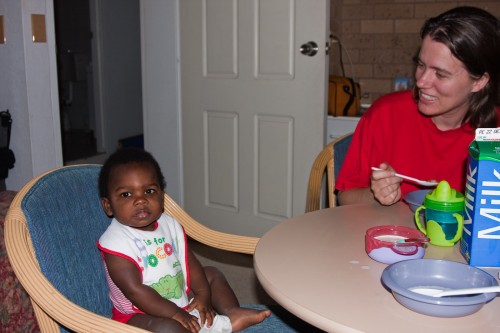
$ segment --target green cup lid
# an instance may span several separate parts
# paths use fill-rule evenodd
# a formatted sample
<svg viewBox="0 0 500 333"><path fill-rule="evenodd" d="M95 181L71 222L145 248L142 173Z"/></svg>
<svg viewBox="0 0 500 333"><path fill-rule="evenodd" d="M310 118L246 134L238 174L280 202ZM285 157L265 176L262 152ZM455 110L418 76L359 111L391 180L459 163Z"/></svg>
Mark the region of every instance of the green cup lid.
<svg viewBox="0 0 500 333"><path fill-rule="evenodd" d="M462 193L458 192L454 189L452 189L447 181L443 180L444 181L440 181L436 188L428 193L426 196L424 204L426 208L442 211L462 211L464 208L464 197Z"/></svg>

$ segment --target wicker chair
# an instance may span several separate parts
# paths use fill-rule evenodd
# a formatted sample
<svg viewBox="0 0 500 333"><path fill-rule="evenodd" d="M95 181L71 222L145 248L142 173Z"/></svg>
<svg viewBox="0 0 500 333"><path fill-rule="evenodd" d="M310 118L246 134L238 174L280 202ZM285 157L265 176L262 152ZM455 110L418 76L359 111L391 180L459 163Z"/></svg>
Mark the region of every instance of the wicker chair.
<svg viewBox="0 0 500 333"><path fill-rule="evenodd" d="M55 169L33 179L22 188L13 201L6 217L5 240L8 256L17 277L30 296L39 325L42 332L101 332L105 333L120 332L147 332L142 330L110 319L111 308L101 256L96 246L96 241L106 228L110 220L103 212L98 194L97 184L100 165L78 165ZM195 221L166 194L164 204L166 213L171 214L182 224L189 236L205 244L225 250L253 254L258 238L232 235L212 230ZM270 331L275 332L295 332L280 319L273 314L262 323L249 327L244 332ZM262 308L262 305L251 305L247 307Z"/></svg>
<svg viewBox="0 0 500 333"><path fill-rule="evenodd" d="M325 194L328 200L328 207L335 207L337 204L337 199L335 191L335 180L342 165L346 154L352 139L352 132L336 139L325 146L323 150L317 155L310 172L307 193L306 208L306 212L314 211L323 208L321 204L322 195L323 191L324 177L326 173L326 192Z"/></svg>

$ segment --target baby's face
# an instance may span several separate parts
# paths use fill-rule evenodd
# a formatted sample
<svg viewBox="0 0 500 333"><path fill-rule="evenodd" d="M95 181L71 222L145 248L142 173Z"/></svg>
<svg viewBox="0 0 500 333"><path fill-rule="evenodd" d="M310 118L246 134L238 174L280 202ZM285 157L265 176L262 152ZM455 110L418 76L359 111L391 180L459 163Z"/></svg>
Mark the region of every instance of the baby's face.
<svg viewBox="0 0 500 333"><path fill-rule="evenodd" d="M141 228L145 230L152 230L154 227L153 223L158 219L163 210L163 192L158 182L158 178L153 167L146 163L129 163L114 167L111 171L108 187L109 191L109 199L105 198L102 199L102 205L107 215L112 215L121 223L130 227Z"/></svg>

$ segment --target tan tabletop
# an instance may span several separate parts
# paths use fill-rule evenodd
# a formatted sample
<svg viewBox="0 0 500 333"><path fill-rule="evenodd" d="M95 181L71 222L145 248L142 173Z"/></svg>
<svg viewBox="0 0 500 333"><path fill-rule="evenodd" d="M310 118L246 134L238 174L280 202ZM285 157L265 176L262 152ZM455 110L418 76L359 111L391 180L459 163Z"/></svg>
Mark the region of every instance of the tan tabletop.
<svg viewBox="0 0 500 333"><path fill-rule="evenodd" d="M269 295L290 312L321 329L330 332L396 332L401 333L458 332L500 332L500 298L496 298L474 314L457 318L440 318L423 315L412 311L399 304L388 290L384 288L380 280L382 272L387 265L372 260L365 252L364 243L365 232L369 227L379 225L399 225L414 226L413 214L405 204L400 203L386 208L376 204L345 206L312 212L287 220L267 232L258 243L254 257L255 271L260 282ZM457 247L441 247L429 245L426 252L425 258L444 259L465 262ZM498 280L498 269L488 269L490 273Z"/></svg>

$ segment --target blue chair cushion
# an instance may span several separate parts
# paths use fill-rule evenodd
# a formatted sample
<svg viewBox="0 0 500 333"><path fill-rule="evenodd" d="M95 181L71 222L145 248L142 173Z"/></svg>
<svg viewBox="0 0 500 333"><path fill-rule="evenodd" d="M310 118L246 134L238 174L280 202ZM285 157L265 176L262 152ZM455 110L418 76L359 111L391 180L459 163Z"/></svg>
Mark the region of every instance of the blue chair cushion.
<svg viewBox="0 0 500 333"><path fill-rule="evenodd" d="M323 331L311 325L290 313L282 307L278 305L241 305L244 307L256 309L270 309L272 314L261 323L249 327L239 332L246 333L269 332L276 333L296 333L300 332L317 333L322 333Z"/></svg>
<svg viewBox="0 0 500 333"><path fill-rule="evenodd" d="M26 218L32 240L41 269L51 283L66 297L73 302L92 312L108 317L111 315L111 304L103 266L100 254L95 243L111 221L103 211L98 193L98 177L101 166L75 166L58 170L43 177L26 194L21 205Z"/></svg>
<svg viewBox="0 0 500 333"><path fill-rule="evenodd" d="M348 150L352 140L353 135L352 134L345 137L338 141L334 144L334 176L336 180L337 178L338 174L341 168Z"/></svg>

